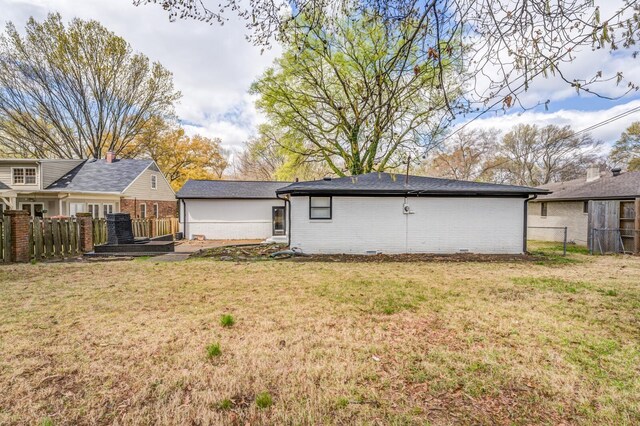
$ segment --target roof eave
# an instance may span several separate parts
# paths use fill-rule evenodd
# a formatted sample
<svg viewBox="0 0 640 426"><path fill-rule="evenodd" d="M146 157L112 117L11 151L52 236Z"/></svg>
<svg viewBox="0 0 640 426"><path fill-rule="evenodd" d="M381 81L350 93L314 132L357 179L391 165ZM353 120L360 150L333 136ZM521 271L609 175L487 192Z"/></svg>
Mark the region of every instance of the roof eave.
<svg viewBox="0 0 640 426"><path fill-rule="evenodd" d="M275 191L278 194L296 196L321 195L353 195L364 196L368 195L375 196L401 196L405 195L410 196L476 196L509 197L526 197L532 194L540 195L541 194L548 194L551 192L544 190L518 191L442 191L426 190L422 191L410 190L350 190L328 189L284 189Z"/></svg>
<svg viewBox="0 0 640 426"><path fill-rule="evenodd" d="M176 199L200 199L204 200L213 199L240 200L238 199L259 200L266 200L277 199L276 195L272 196L251 197L243 196L245 197L237 196L212 196L190 195L184 195L176 194Z"/></svg>

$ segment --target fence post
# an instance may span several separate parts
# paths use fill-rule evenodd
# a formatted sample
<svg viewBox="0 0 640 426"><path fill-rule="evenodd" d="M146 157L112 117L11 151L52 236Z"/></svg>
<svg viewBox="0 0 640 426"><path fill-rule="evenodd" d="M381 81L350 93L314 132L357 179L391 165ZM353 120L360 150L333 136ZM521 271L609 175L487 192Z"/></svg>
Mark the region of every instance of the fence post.
<svg viewBox="0 0 640 426"><path fill-rule="evenodd" d="M88 252L93 250L94 243L93 240L93 219L91 213L77 213L76 216L79 227L79 250L82 252Z"/></svg>
<svg viewBox="0 0 640 426"><path fill-rule="evenodd" d="M566 256L567 248L567 228L565 225L564 230L563 247L563 256Z"/></svg>
<svg viewBox="0 0 640 426"><path fill-rule="evenodd" d="M157 236L156 234L157 232L157 219L153 216L152 216L148 219L149 225L149 238L153 238Z"/></svg>
<svg viewBox="0 0 640 426"><path fill-rule="evenodd" d="M640 253L640 198L636 198L634 203L635 207L635 211L634 230L635 228L634 237L634 248L636 254Z"/></svg>
<svg viewBox="0 0 640 426"><path fill-rule="evenodd" d="M30 260L30 239L29 235L30 219L30 213L24 210L4 210L4 216L8 218L10 229L9 234L10 242L9 246L4 249L8 250L9 256L7 256L8 260L14 262L28 263Z"/></svg>

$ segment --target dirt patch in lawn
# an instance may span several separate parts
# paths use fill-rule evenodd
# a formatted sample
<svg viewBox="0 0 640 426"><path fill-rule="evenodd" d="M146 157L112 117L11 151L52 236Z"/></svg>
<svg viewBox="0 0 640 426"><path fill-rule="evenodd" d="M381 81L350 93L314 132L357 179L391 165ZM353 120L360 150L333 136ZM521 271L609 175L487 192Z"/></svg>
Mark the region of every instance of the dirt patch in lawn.
<svg viewBox="0 0 640 426"><path fill-rule="evenodd" d="M543 255L480 254L468 253L446 254L427 254L423 253L405 254L384 254L366 255L344 254L318 254L310 255L297 253L285 254L290 251L285 245L275 244L258 244L252 245L245 244L204 249L196 253L191 257L198 258L209 258L224 261L251 261L284 260L299 262L326 262L349 263L368 263L445 262L531 262L542 261L547 258ZM275 253L286 252L279 256L274 257Z"/></svg>

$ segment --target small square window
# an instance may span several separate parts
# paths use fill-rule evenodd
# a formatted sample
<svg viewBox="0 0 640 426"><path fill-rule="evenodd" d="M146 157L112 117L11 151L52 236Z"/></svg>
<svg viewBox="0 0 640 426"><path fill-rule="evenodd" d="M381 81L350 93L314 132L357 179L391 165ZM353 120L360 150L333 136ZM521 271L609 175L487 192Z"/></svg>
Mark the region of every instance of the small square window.
<svg viewBox="0 0 640 426"><path fill-rule="evenodd" d="M547 215L547 204L546 202L542 202L541 205L541 215L542 217L546 217Z"/></svg>
<svg viewBox="0 0 640 426"><path fill-rule="evenodd" d="M310 197L310 210L309 215L310 219L332 219L332 197Z"/></svg>
<svg viewBox="0 0 640 426"><path fill-rule="evenodd" d="M151 178L151 189L157 189L157 177L156 175L152 175Z"/></svg>

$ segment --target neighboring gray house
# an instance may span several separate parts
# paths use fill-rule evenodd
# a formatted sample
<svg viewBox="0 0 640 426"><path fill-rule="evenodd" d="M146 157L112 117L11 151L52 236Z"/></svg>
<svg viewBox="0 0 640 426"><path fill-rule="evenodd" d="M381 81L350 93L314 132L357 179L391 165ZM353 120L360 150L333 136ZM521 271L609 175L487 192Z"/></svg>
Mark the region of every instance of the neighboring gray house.
<svg viewBox="0 0 640 426"><path fill-rule="evenodd" d="M291 247L297 247L308 253L352 253L357 254L380 253L523 253L526 249L527 199L534 195L545 194L546 190L520 186L470 182L415 176L408 176L408 183L403 175L376 172L363 175L306 182L297 182L277 190L277 194L288 199L290 206L289 238Z"/></svg>
<svg viewBox="0 0 640 426"><path fill-rule="evenodd" d="M629 230L640 228L640 172L621 172L618 168L609 172L601 173L598 167L590 167L586 177L565 182L552 183L539 187L553 192L546 195L541 195L534 201L530 202L528 221L530 227L567 227L568 240L579 245L588 246L594 229L607 229L611 231L600 231L597 237L622 241L626 251L639 251L638 233ZM530 239L553 241L562 241L563 234L554 230L529 228ZM620 228L623 232L615 232ZM604 239L600 243L605 244Z"/></svg>
<svg viewBox="0 0 640 426"><path fill-rule="evenodd" d="M0 159L0 210L9 209L21 209L29 211L32 216L44 217L59 216L73 216L79 212L90 212L96 217L103 217L110 212L126 212L135 217L162 216L175 216L176 210L175 194L153 160L129 159L117 159L111 152L105 160L21 159Z"/></svg>
<svg viewBox="0 0 640 426"><path fill-rule="evenodd" d="M285 201L277 198L276 190L289 184L289 182L257 181L188 180L176 195L179 202L181 228L186 238L191 239L200 234L207 239L265 239L273 237L272 240L286 242L286 223L287 219Z"/></svg>

